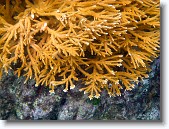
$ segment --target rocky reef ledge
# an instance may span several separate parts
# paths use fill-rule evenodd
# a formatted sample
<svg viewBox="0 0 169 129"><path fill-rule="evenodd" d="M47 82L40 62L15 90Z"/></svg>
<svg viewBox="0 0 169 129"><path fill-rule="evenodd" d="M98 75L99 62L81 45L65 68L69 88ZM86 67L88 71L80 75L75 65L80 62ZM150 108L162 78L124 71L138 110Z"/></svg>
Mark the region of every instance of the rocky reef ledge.
<svg viewBox="0 0 169 129"><path fill-rule="evenodd" d="M108 97L107 93L103 93L99 99L88 100L89 98L81 92L77 91L77 89L72 90L66 93L62 92L63 88L58 88L55 94L50 94L48 88L43 86L35 87L35 80L30 80L24 85L24 77L17 78L10 70L8 75L3 75L3 76L0 82L0 119L5 120L160 120L160 58L159 56L151 65L152 70L149 74L149 78L143 80L138 83L132 91L122 91L122 95L118 97ZM76 85L82 85L79 81Z"/></svg>

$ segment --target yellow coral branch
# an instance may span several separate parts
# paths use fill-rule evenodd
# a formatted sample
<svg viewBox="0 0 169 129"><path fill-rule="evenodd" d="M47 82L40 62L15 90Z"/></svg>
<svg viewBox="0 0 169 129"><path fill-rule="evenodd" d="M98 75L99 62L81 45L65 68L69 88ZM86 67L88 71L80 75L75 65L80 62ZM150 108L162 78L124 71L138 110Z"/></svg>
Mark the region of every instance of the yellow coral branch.
<svg viewBox="0 0 169 129"><path fill-rule="evenodd" d="M50 93L54 93L55 88L61 85L64 85L64 92L65 92L76 87L88 94L90 99L94 98L99 98L103 90L106 89L109 96L117 96L121 95L121 89L130 90L134 88L134 84L140 79L146 78L149 71L150 62L159 55L160 49L160 0L63 0L33 0L11 0L13 1L7 0L4 2L0 2L0 76L2 75L4 70L7 73L9 69L13 69L18 76L25 75L25 84L28 79L34 78L36 82L36 86L41 85L49 86L50 90ZM78 87L74 85L79 79L86 85Z"/></svg>

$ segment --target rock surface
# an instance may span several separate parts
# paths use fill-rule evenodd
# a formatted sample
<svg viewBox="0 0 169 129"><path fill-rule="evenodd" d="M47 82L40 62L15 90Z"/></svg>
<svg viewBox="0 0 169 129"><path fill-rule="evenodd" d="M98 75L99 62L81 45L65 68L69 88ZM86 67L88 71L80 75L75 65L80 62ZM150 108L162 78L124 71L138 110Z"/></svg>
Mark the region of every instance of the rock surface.
<svg viewBox="0 0 169 129"><path fill-rule="evenodd" d="M160 58L157 58L151 65L152 70L149 74L149 78L143 80L138 83L132 91L124 91L121 97L110 97L104 92L99 99L89 100L87 96L80 92L76 89L70 91L66 93L63 92L63 88L61 87L57 89L55 94L50 94L48 88L43 86L35 87L35 81L30 79L28 83L24 84L24 77L17 78L11 71L8 75L3 75L3 76L0 82L0 119L5 120L160 120ZM80 85L80 81L79 83L75 85Z"/></svg>

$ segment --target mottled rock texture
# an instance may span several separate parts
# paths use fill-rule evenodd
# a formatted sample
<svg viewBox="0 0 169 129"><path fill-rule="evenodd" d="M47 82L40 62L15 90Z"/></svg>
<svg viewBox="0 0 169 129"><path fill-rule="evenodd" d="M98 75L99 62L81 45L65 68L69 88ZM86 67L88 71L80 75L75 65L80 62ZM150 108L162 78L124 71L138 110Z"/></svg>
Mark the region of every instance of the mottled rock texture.
<svg viewBox="0 0 169 129"><path fill-rule="evenodd" d="M87 96L80 92L76 89L71 90L66 93L63 92L64 86L57 89L55 94L50 94L48 88L43 86L35 87L35 81L30 79L28 83L24 84L24 77L17 78L10 70L8 75L4 74L2 79L0 82L0 119L5 120L160 120L160 62L160 58L157 58L151 65L152 70L149 74L149 78L143 80L138 83L132 91L122 91L122 95L119 97L110 97L103 91L102 96L98 99L89 100ZM79 81L76 85L82 85Z"/></svg>

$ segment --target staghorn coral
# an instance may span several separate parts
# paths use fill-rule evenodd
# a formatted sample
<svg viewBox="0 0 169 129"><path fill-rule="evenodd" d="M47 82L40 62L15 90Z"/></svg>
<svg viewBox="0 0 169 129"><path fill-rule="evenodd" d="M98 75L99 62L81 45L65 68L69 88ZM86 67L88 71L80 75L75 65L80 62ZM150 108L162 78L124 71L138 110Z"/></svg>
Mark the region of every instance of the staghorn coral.
<svg viewBox="0 0 169 129"><path fill-rule="evenodd" d="M110 96L117 96L121 95L120 89L131 90L138 81L143 78L148 77L149 67L150 62L159 55L160 41L160 0L75 0L27 0L23 1L19 0L7 0L0 3L0 64L1 72L1 76L4 70L7 74L9 69L13 69L18 76L25 75L25 84L28 79L34 78L36 82L36 86L41 85L49 86L50 90L50 93L54 93L54 89L59 86L65 84L64 92L75 88L74 82L80 80L85 84L84 87L76 87L88 94L89 98L92 99L93 97L98 98L103 89L106 89Z"/></svg>

